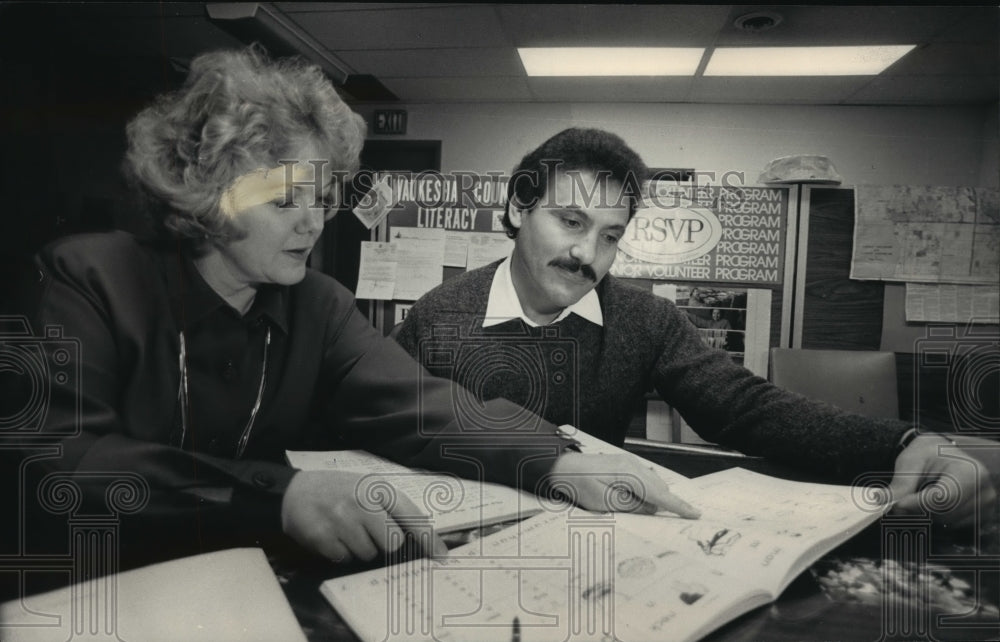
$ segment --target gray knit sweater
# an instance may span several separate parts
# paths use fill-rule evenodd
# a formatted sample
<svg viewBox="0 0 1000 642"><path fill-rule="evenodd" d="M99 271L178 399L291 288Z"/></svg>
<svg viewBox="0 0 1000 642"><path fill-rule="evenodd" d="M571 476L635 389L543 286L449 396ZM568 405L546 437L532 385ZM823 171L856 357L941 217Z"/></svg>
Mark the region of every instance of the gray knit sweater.
<svg viewBox="0 0 1000 642"><path fill-rule="evenodd" d="M705 439L750 454L762 455L779 462L823 472L838 481L850 481L857 473L878 471L890 474L899 437L909 426L902 422L854 415L776 387L733 362L726 352L706 347L685 315L669 301L607 275L596 288L604 317L603 328L572 314L556 324L532 329L519 319L482 329L482 322L497 262L448 280L425 295L412 307L396 339L434 374L452 378L484 400L502 396L533 410L554 424L568 423L614 444L622 445L633 408L648 390L654 389ZM479 410L473 400L458 398L458 407L473 415Z"/></svg>

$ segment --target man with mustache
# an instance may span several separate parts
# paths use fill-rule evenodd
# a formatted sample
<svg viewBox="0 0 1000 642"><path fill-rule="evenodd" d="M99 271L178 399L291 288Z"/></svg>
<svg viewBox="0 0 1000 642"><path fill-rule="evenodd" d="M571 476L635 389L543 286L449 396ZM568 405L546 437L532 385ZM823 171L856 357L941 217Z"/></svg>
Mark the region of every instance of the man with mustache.
<svg viewBox="0 0 1000 642"><path fill-rule="evenodd" d="M648 172L642 160L620 137L604 131L572 128L555 135L523 158L511 178L503 224L516 246L508 258L444 282L413 305L399 331L396 340L436 375L453 378L484 401L502 396L557 424L567 424L621 447L634 409L652 387L706 440L825 475L833 481L848 483L860 474L875 471L894 472L892 490L900 508L919 509L917 491L928 494L927 484L944 476L959 480L960 506L941 517L950 522L971 515L976 505L989 506L996 496L986 466L939 454L939 447L955 449L953 440L930 434L915 437L907 422L849 414L777 387L732 362L727 352L705 346L688 317L667 300L633 287L607 274L616 256L617 244L639 204L640 184Z"/></svg>

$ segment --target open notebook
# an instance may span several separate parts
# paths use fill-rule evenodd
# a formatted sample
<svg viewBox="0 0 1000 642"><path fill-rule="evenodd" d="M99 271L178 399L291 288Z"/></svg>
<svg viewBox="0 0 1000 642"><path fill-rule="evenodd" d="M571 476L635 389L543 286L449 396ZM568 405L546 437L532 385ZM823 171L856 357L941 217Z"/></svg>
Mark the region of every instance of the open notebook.
<svg viewBox="0 0 1000 642"><path fill-rule="evenodd" d="M323 582L320 591L363 640L554 640L583 639L693 641L748 611L775 600L797 575L824 554L878 519L886 507L865 502L869 496L849 487L784 481L737 468L678 483L676 490L704 511L700 520L685 520L676 517L589 513L575 508L541 513L507 529L457 548L441 560L417 560Z"/></svg>
<svg viewBox="0 0 1000 642"><path fill-rule="evenodd" d="M304 635L262 550L253 547L214 552L152 565L9 602L0 605L0 639L4 642L60 642L85 639L166 642L243 642L306 641Z"/></svg>

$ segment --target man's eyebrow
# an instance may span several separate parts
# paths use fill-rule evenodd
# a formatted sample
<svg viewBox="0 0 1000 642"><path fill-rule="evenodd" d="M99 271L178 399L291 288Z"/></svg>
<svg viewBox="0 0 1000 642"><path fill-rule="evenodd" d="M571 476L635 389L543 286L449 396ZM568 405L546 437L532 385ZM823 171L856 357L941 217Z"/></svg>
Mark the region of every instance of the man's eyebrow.
<svg viewBox="0 0 1000 642"><path fill-rule="evenodd" d="M566 206L559 206L548 208L550 212L561 214L573 214L585 218L589 220L590 218L581 208L573 207L571 204Z"/></svg>
<svg viewBox="0 0 1000 642"><path fill-rule="evenodd" d="M618 231L623 232L627 229L625 225L618 224L614 224L609 226L603 229L610 231Z"/></svg>

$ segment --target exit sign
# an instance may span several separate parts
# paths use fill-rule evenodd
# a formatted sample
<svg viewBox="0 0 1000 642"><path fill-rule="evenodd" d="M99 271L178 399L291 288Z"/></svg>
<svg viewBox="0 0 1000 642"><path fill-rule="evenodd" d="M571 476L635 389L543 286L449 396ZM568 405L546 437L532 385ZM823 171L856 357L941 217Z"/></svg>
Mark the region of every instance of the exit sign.
<svg viewBox="0 0 1000 642"><path fill-rule="evenodd" d="M374 110L374 133L379 134L406 134L407 112L404 110Z"/></svg>

